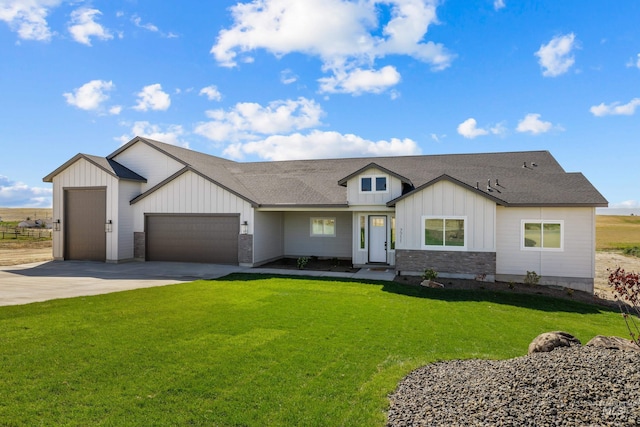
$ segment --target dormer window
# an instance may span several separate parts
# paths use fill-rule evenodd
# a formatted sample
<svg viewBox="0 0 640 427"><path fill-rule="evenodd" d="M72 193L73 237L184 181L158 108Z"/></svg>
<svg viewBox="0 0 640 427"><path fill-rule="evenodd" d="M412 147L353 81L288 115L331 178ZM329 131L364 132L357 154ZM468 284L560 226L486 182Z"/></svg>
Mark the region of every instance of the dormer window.
<svg viewBox="0 0 640 427"><path fill-rule="evenodd" d="M387 176L378 175L376 176L365 176L361 177L360 182L360 192L365 193L385 193L388 191L387 186Z"/></svg>

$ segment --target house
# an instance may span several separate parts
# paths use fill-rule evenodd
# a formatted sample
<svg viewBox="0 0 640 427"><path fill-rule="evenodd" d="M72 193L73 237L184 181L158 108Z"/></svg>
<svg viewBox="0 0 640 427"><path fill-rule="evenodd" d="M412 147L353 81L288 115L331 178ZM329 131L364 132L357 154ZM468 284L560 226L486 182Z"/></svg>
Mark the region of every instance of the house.
<svg viewBox="0 0 640 427"><path fill-rule="evenodd" d="M256 266L284 257L314 256L352 260L355 266L388 265L401 274L420 274L427 268L434 268L440 276L521 282L529 270L542 276L542 284L559 285L592 292L595 267L595 208L607 206L607 201L581 173L566 173L548 151L261 162L239 163L138 136L106 157L78 154L43 179L53 184L53 254L55 260L82 259L116 262L135 260L222 263Z"/></svg>

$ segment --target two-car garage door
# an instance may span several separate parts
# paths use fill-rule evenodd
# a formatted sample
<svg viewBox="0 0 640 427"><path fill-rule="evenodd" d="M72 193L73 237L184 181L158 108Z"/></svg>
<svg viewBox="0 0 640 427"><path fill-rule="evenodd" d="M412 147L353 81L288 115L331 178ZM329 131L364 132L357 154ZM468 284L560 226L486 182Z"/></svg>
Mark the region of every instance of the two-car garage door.
<svg viewBox="0 0 640 427"><path fill-rule="evenodd" d="M238 256L239 215L210 215L188 214L147 214L145 218L146 226L146 259L150 261L168 261L231 264L238 264Z"/></svg>

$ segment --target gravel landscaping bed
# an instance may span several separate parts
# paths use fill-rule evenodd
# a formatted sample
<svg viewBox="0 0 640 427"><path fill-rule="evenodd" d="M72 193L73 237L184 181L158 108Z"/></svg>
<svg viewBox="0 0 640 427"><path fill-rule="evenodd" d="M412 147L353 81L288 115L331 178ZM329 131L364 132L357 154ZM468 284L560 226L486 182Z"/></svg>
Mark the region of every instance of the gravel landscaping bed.
<svg viewBox="0 0 640 427"><path fill-rule="evenodd" d="M635 352L589 347L574 346L507 360L459 360L434 363L415 370L402 380L397 389L390 397L390 407L387 426L636 426L640 424L640 354Z"/></svg>

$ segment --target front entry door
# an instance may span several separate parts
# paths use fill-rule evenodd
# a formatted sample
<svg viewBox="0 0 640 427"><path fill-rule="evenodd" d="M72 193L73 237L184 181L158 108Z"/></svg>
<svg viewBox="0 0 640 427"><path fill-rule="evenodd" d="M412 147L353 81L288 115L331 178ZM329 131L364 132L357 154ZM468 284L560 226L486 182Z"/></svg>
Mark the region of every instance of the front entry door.
<svg viewBox="0 0 640 427"><path fill-rule="evenodd" d="M387 263L387 216L369 216L369 262L376 263Z"/></svg>

